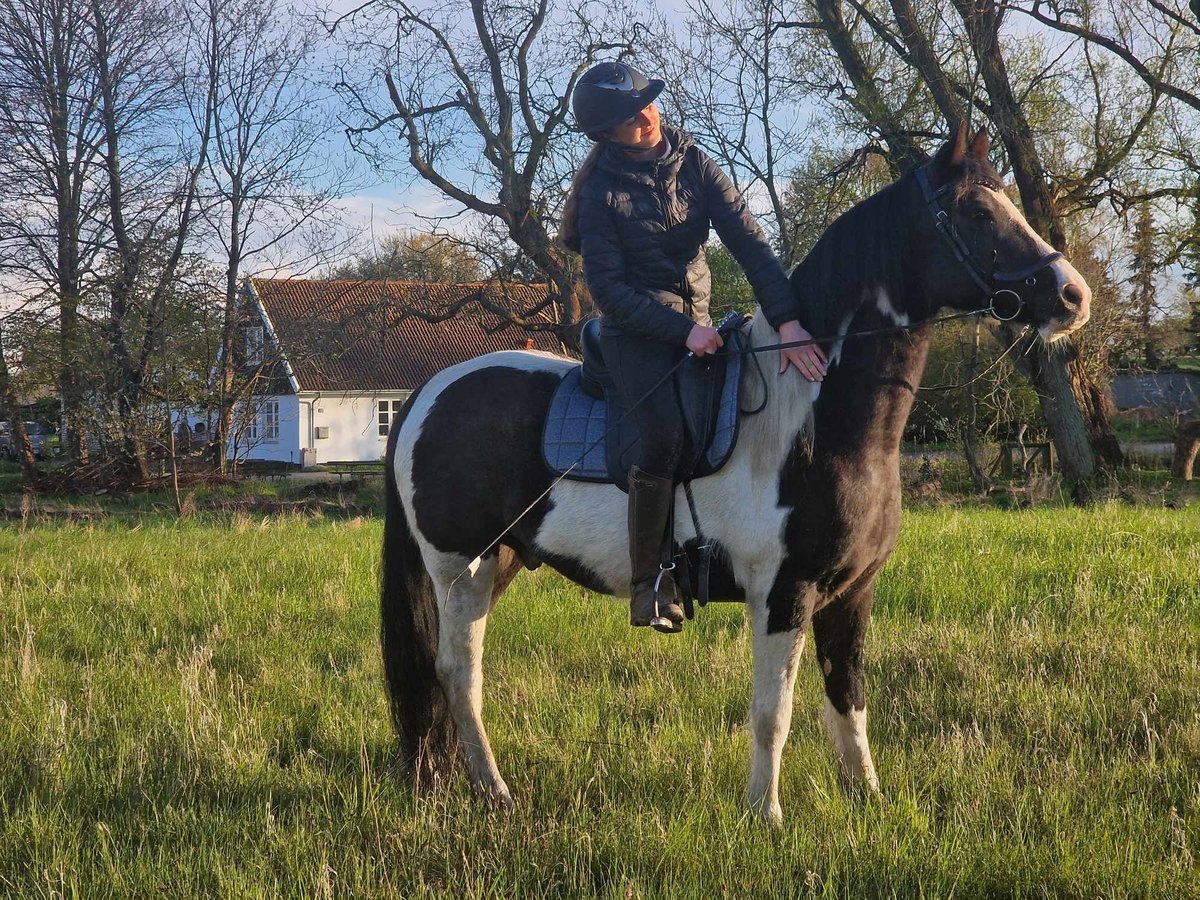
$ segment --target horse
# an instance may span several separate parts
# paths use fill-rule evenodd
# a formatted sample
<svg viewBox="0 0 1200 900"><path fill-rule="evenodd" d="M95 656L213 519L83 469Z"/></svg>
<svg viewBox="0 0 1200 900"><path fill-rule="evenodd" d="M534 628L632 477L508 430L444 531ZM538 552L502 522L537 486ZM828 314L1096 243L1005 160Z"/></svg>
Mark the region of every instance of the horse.
<svg viewBox="0 0 1200 900"><path fill-rule="evenodd" d="M992 311L1036 327L1044 341L1060 339L1086 322L1091 291L1076 269L1035 233L1003 191L983 129L969 142L962 128L931 159L837 218L790 277L806 326L815 335L828 337L829 370L822 383L808 383L792 368L778 375L778 351L763 356L764 366L743 366L744 405L762 412L744 418L738 443L724 468L692 483L698 520L719 549L712 576L716 598L745 602L752 636L753 667L747 802L771 824L783 821L778 789L781 754L790 726L798 661L810 625L825 689L823 714L844 780L880 790L865 728L864 645L877 575L895 546L901 510L900 444L939 309ZM501 351L446 368L412 395L390 432L386 456L386 498L381 587L381 644L387 694L401 754L419 785L447 777L461 747L474 791L495 805L512 803L482 723L482 652L488 614L518 571L546 564L593 592L627 596L630 578L625 495L614 485L555 479L540 455L541 430L552 395L572 360L540 352ZM753 347L778 343L779 334L758 314L744 328ZM684 504L677 504L676 539L694 554L698 535Z"/></svg>

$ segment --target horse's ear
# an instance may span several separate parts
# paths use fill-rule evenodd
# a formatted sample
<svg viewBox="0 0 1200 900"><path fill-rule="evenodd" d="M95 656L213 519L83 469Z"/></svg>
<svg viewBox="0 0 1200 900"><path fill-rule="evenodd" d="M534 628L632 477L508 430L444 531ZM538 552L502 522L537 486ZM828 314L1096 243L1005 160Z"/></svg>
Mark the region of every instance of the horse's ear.
<svg viewBox="0 0 1200 900"><path fill-rule="evenodd" d="M989 136L985 127L981 127L972 140L967 152L973 157L982 161L987 161L990 150L990 141Z"/></svg>
<svg viewBox="0 0 1200 900"><path fill-rule="evenodd" d="M942 145L935 156L934 161L934 167L946 180L956 170L961 167L967 151L965 123L959 122L954 138Z"/></svg>

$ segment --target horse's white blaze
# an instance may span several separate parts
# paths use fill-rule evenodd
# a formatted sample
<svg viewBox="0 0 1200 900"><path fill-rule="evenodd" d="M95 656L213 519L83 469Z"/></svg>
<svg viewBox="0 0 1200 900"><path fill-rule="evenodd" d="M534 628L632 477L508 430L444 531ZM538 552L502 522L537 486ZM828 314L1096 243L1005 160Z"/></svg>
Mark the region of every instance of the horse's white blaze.
<svg viewBox="0 0 1200 900"><path fill-rule="evenodd" d="M1083 326L1089 320L1092 291L1084 278L1071 263L1063 257L1054 261L1050 267L1055 274L1057 290L1060 297L1068 284L1075 285L1081 296L1078 312L1067 318L1054 319L1038 327L1043 340L1050 342L1066 336ZM1031 227L1019 209L1003 191L993 191L994 195L1003 209L1024 229L1043 255L1054 253L1054 248Z"/></svg>
<svg viewBox="0 0 1200 900"><path fill-rule="evenodd" d="M800 629L772 634L767 633L766 593L770 588L769 583L763 582L755 587L753 597L748 597L747 604L750 615L753 638L753 688L750 712L751 764L747 793L748 804L768 821L777 824L783 822L778 790L782 750L790 729L795 682L799 658L805 641L805 632Z"/></svg>
<svg viewBox="0 0 1200 900"><path fill-rule="evenodd" d="M822 719L830 735L838 758L845 774L850 779L863 781L874 790L879 790L879 785L868 742L866 722L866 709L851 709L847 715L841 715L826 696L823 707Z"/></svg>
<svg viewBox="0 0 1200 900"><path fill-rule="evenodd" d="M881 286L876 289L875 301L877 309L884 318L889 319L897 326L907 326L911 323L908 314L898 311L893 305L886 289Z"/></svg>

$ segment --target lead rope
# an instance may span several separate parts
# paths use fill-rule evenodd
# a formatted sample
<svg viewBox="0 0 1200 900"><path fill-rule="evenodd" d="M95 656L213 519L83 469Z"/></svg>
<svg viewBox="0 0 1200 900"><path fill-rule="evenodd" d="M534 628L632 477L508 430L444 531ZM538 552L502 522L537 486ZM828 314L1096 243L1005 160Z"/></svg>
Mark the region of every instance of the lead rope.
<svg viewBox="0 0 1200 900"><path fill-rule="evenodd" d="M687 361L695 355L690 353L681 358L673 367L634 403L599 437L583 451L577 459L528 505L455 576L447 590L448 597L458 581L465 574L475 575L482 563L483 557L496 547L506 534L517 524L575 469L581 464L588 454L606 440L637 406L644 402L660 387ZM830 344L843 340L910 331L926 325L935 326L971 316L996 312L990 303L988 307L965 313L954 314L929 321L851 332L841 335L749 347L735 351L717 351L711 355L731 356L737 354L748 355L819 344Z"/></svg>

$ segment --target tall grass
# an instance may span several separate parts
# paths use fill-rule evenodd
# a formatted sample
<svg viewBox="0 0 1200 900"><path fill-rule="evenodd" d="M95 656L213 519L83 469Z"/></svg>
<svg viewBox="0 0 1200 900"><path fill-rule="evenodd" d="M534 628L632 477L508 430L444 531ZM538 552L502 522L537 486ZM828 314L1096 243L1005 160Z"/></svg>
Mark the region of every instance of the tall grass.
<svg viewBox="0 0 1200 900"><path fill-rule="evenodd" d="M0 530L0 890L16 896L319 896L1199 896L1194 855L1200 850L1200 519L1195 510L1142 510L1113 505L1091 510L921 512L907 515L899 549L882 577L869 644L870 728L884 791L881 799L842 790L817 718L821 684L807 649L781 787L788 822L780 832L762 827L743 813L750 652L740 607L710 606L677 639L629 629L620 604L588 594L545 571L522 576L499 604L489 631L485 717L518 808L505 816L479 807L461 781L433 797L415 797L395 774L378 661L375 580L380 531L377 521L234 517Z"/></svg>

